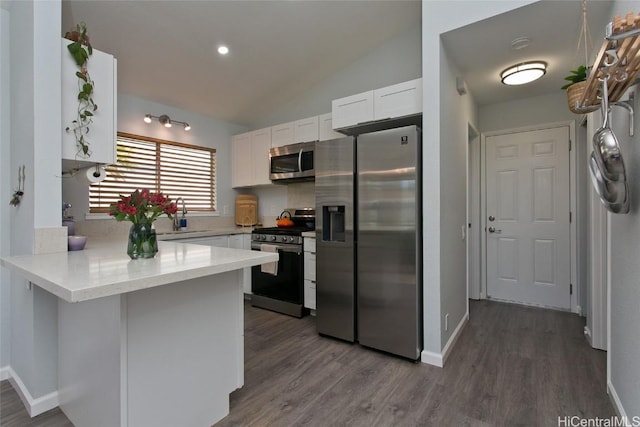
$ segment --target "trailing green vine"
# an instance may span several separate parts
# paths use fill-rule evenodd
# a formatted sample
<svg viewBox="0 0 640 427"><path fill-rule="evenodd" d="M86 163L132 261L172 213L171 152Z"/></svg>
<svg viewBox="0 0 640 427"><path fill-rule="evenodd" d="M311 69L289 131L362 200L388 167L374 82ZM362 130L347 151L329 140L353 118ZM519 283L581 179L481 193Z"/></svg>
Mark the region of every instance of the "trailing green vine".
<svg viewBox="0 0 640 427"><path fill-rule="evenodd" d="M76 24L76 29L65 34L64 38L73 41L66 47L74 59L79 69L75 74L78 79L78 106L76 119L72 121L72 125L65 128L66 132L73 132L78 148L78 153L86 157L91 156L90 147L90 143L87 136L90 130L94 113L98 108L93 99L94 89L94 81L92 80L87 68L87 62L93 51L85 23Z"/></svg>

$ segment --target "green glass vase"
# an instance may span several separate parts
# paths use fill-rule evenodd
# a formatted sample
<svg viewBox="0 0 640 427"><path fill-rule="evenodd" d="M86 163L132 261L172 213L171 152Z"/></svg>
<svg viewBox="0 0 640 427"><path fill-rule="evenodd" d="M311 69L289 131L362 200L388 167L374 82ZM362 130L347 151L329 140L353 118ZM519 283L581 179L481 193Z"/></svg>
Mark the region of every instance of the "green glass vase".
<svg viewBox="0 0 640 427"><path fill-rule="evenodd" d="M158 253L158 246L156 236L156 231L153 227L153 223L133 223L129 231L127 254L133 259L143 259L152 258Z"/></svg>

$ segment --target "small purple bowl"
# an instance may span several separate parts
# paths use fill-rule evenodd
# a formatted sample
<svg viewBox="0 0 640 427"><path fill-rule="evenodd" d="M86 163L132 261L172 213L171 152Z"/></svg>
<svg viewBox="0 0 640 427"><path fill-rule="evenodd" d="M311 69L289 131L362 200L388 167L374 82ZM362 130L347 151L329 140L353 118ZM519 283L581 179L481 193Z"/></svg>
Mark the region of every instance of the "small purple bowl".
<svg viewBox="0 0 640 427"><path fill-rule="evenodd" d="M68 236L68 250L70 251L74 251L83 250L86 244L88 237L86 236L82 236L75 235L71 236Z"/></svg>

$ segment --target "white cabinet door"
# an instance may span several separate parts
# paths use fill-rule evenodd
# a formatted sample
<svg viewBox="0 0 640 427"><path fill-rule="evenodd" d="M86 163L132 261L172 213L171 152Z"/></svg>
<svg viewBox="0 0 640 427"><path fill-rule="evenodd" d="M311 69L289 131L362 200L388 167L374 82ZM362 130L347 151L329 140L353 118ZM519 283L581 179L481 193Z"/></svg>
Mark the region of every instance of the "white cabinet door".
<svg viewBox="0 0 640 427"><path fill-rule="evenodd" d="M333 129L337 129L357 125L357 124L374 120L374 96L373 91L362 93L338 99L332 101L332 121Z"/></svg>
<svg viewBox="0 0 640 427"><path fill-rule="evenodd" d="M240 233L235 235L229 235L228 238L228 246L229 248L238 249L243 249L243 237Z"/></svg>
<svg viewBox="0 0 640 427"><path fill-rule="evenodd" d="M313 117L297 120L294 123L294 143L309 142L318 140L319 131L318 124L318 115Z"/></svg>
<svg viewBox="0 0 640 427"><path fill-rule="evenodd" d="M250 132L233 136L232 141L232 188L249 186L252 185L253 175L252 146L251 137Z"/></svg>
<svg viewBox="0 0 640 427"><path fill-rule="evenodd" d="M318 115L319 135L318 141L323 141L330 140L343 137L344 135L333 130L332 121L332 113L327 113L319 116Z"/></svg>
<svg viewBox="0 0 640 427"><path fill-rule="evenodd" d="M273 126L271 129L272 134L271 147L277 147L286 145L294 143L294 122L289 122Z"/></svg>
<svg viewBox="0 0 640 427"><path fill-rule="evenodd" d="M416 114L422 112L422 78L378 89L374 91L374 119L378 120L401 117Z"/></svg>
<svg viewBox="0 0 640 427"><path fill-rule="evenodd" d="M304 282L304 307L314 310L316 310L316 283L305 279Z"/></svg>
<svg viewBox="0 0 640 427"><path fill-rule="evenodd" d="M306 237L303 239L304 259L304 307L315 310L316 308L316 239Z"/></svg>
<svg viewBox="0 0 640 427"><path fill-rule="evenodd" d="M203 245L215 247L219 247L228 248L228 235L224 235L220 236L216 236L195 238L181 239L175 241L182 243L187 243Z"/></svg>
<svg viewBox="0 0 640 427"><path fill-rule="evenodd" d="M87 63L88 70L95 84L93 98L98 108L94 113L89 133L86 137L89 143L90 151L90 157L85 157L78 149L73 131L66 132L66 128L74 126L72 121L77 119L78 107L78 79L75 75L79 68L66 47L73 42L62 38L62 79L61 83L62 97L62 122L61 126L62 136L62 159L73 160L81 163L92 164L98 163L109 164L116 162L117 102L117 60L111 55L94 49Z"/></svg>
<svg viewBox="0 0 640 427"><path fill-rule="evenodd" d="M269 177L270 168L269 155L269 151L271 147L271 128L266 128L251 132L252 164L252 170L253 172L251 185L264 185L271 184Z"/></svg>

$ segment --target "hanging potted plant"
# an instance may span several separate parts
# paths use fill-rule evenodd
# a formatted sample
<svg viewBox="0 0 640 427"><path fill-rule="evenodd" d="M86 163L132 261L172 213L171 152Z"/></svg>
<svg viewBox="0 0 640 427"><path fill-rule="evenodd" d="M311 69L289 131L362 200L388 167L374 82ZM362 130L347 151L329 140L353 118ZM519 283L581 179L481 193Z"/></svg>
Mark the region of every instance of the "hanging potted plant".
<svg viewBox="0 0 640 427"><path fill-rule="evenodd" d="M564 85L561 89L567 91L568 103L569 110L576 114L584 114L595 110L598 106L591 106L587 107L580 105L585 91L587 88L587 79L590 67L583 65L579 65L575 69L571 70L569 75L564 78L568 83ZM582 0L582 22L575 54L574 61L576 61L578 55L581 49L581 45L584 44L584 64L589 63L589 46L591 39L588 27L587 10L587 0Z"/></svg>
<svg viewBox="0 0 640 427"><path fill-rule="evenodd" d="M569 82L560 89L567 91L568 102L568 106L571 111L576 114L583 114L587 112L593 111L598 108L580 106L580 102L586 89L587 81L588 69L585 65L580 65L575 69L570 71L570 74L563 79Z"/></svg>
<svg viewBox="0 0 640 427"><path fill-rule="evenodd" d="M71 125L65 128L66 132L73 132L78 149L78 154L86 158L91 155L90 146L88 135L94 114L98 107L93 98L94 90L95 86L87 67L87 63L93 52L89 39L86 24L83 22L77 24L75 29L65 34L64 38L73 41L66 47L77 64L78 69L75 74L78 80L78 91L77 95L78 103L77 114Z"/></svg>

